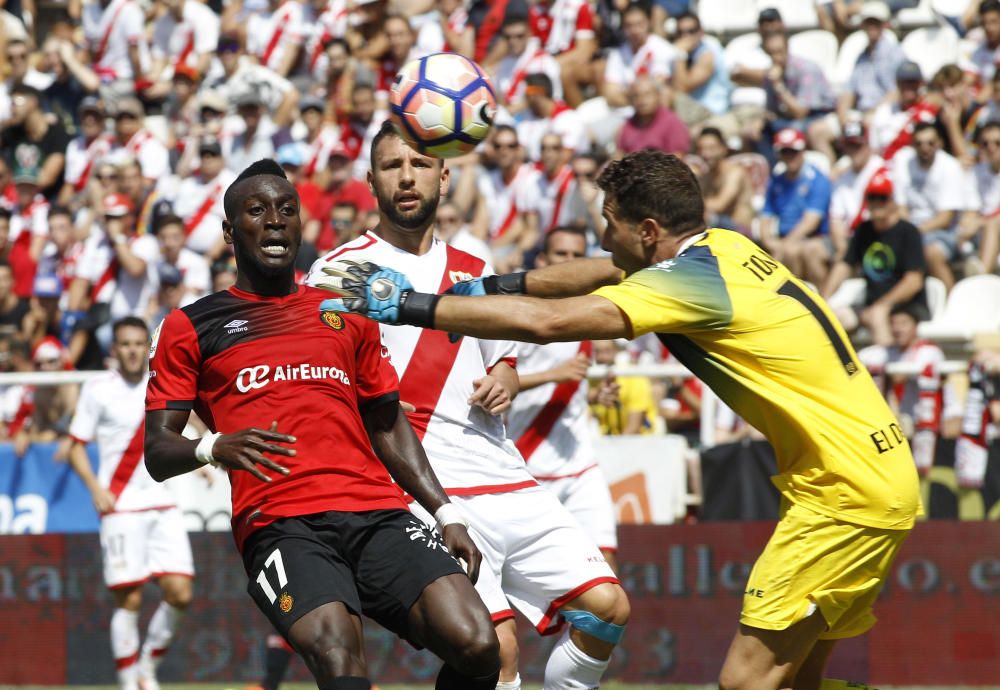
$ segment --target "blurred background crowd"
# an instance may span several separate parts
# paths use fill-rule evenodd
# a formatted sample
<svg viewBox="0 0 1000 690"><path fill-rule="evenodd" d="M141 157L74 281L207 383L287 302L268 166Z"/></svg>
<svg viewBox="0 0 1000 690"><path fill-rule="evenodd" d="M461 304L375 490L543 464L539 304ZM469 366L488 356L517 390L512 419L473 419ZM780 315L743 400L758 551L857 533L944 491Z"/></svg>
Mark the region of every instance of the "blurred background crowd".
<svg viewBox="0 0 1000 690"><path fill-rule="evenodd" d="M648 146L683 156L702 181L708 225L748 234L829 300L875 374L896 360L934 365L946 359L940 343L959 342L965 359L975 331L1000 332L1000 0L652 0L93 0L2 0L0 14L0 370L23 372L105 368L112 321L131 314L156 325L166 312L234 282L234 262L221 233L223 190L246 165L265 156L277 159L300 191L305 234L298 267L305 271L317 256L373 227L378 217L366 181L369 142L386 116L388 92L399 66L426 53L449 50L474 58L491 73L501 107L490 139L473 154L451 161L452 185L437 214L440 237L508 272L571 256L600 255L602 197L595 181L605 161ZM590 386L595 422L605 434L682 433L699 444L702 391L697 380L610 376ZM64 439L77 388L0 385L0 435L22 451L31 442ZM932 422L919 414L920 380L885 376L885 390L913 430L929 423L941 434L959 435L970 379L935 383L942 402ZM632 363L670 361L657 340L595 344L595 361L622 371ZM755 432L721 407L712 421L717 442L752 437ZM971 355L986 377L1000 367L988 344ZM995 390L985 387L986 431L999 414ZM587 367L571 361L562 374L581 379Z"/></svg>

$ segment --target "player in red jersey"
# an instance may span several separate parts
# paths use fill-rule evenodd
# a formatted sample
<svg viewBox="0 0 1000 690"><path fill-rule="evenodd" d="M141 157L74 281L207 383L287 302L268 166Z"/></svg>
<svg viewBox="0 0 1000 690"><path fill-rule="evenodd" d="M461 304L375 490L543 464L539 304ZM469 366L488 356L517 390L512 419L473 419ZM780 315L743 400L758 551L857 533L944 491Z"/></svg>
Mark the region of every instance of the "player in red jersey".
<svg viewBox="0 0 1000 690"><path fill-rule="evenodd" d="M499 649L488 612L472 588L482 558L429 466L420 443L400 409L397 378L375 325L354 317L318 318L315 312L326 293L294 283L294 260L302 238L298 196L275 161L263 160L248 167L225 193L224 238L234 246L238 270L235 286L168 314L153 340L146 406L146 465L157 481L193 470L209 462L228 469L232 485L233 533L249 576L248 591L258 606L307 663L321 690L369 690L362 640L362 612L416 645L428 647L446 662L435 685L438 690L493 690L499 673ZM437 518L441 537L407 511L401 488ZM193 408L213 432L197 442L184 439L180 434ZM458 557L468 563L469 577L461 570Z"/></svg>

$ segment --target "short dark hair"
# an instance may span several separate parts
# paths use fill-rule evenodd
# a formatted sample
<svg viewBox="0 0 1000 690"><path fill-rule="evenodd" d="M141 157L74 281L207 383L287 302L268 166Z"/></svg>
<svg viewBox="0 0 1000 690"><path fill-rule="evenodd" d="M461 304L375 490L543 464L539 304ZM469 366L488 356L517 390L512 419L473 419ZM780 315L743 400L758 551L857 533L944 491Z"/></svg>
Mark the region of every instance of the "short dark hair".
<svg viewBox="0 0 1000 690"><path fill-rule="evenodd" d="M549 76L543 73L534 73L526 75L525 79L525 85L530 87L533 86L542 88L546 97L552 98L554 93L552 81Z"/></svg>
<svg viewBox="0 0 1000 690"><path fill-rule="evenodd" d="M369 153L371 162L374 163L376 150L382 141L386 138L391 136L401 138L401 135L391 121L387 119L381 125L378 131L372 140Z"/></svg>
<svg viewBox="0 0 1000 690"><path fill-rule="evenodd" d="M12 213L7 207L0 206L0 219L4 219L8 221L12 220Z"/></svg>
<svg viewBox="0 0 1000 690"><path fill-rule="evenodd" d="M993 130L1000 130L1000 121L996 120L990 120L981 126L978 131L976 137L977 141L981 140L982 136L988 131Z"/></svg>
<svg viewBox="0 0 1000 690"><path fill-rule="evenodd" d="M30 96L40 100L42 95L40 90L28 84L20 82L12 86L10 93L13 95L17 95Z"/></svg>
<svg viewBox="0 0 1000 690"><path fill-rule="evenodd" d="M498 134L506 132L513 134L517 138L519 143L519 138L516 130L513 126L506 124L499 124L494 126L493 131L493 138L495 139Z"/></svg>
<svg viewBox="0 0 1000 690"><path fill-rule="evenodd" d="M626 155L624 158L609 163L598 178L597 184L615 203L617 215L630 223L638 223L647 218L652 218L671 235L685 235L704 229L704 202L698 181L691 169L678 156L657 150L646 149Z"/></svg>
<svg viewBox="0 0 1000 690"><path fill-rule="evenodd" d="M113 331L113 339L117 339L117 335L122 328L130 327L139 328L145 331L148 338L149 332L149 327L144 320L136 316L126 316L114 322L112 327Z"/></svg>
<svg viewBox="0 0 1000 690"><path fill-rule="evenodd" d="M544 237L542 247L542 252L547 253L551 247L551 238L557 233L566 233L583 239L585 246L588 244L587 239L587 233L585 229L577 226L560 225L547 232Z"/></svg>
<svg viewBox="0 0 1000 690"><path fill-rule="evenodd" d="M352 50L348 41L342 37L333 37L326 40L324 44L324 51L334 45L339 45L343 47L348 56L352 55Z"/></svg>
<svg viewBox="0 0 1000 690"><path fill-rule="evenodd" d="M727 141L719 128L710 126L702 129L698 135L697 139L707 136L715 138L721 143L728 148Z"/></svg>
<svg viewBox="0 0 1000 690"><path fill-rule="evenodd" d="M167 213L158 218L155 224L154 234L158 235L161 229L169 225L179 225L183 228L185 224L182 218L172 213Z"/></svg>
<svg viewBox="0 0 1000 690"><path fill-rule="evenodd" d="M702 27L699 17L695 14L689 11L685 11L676 17L676 21L678 24L683 20L690 20L694 21L698 30L700 30Z"/></svg>
<svg viewBox="0 0 1000 690"><path fill-rule="evenodd" d="M978 13L980 17L989 12L1000 12L1000 0L982 0L979 6Z"/></svg>
<svg viewBox="0 0 1000 690"><path fill-rule="evenodd" d="M920 133L927 130L933 130L937 134L939 139L943 139L942 138L935 122L921 121L914 126L912 134L914 138Z"/></svg>
<svg viewBox="0 0 1000 690"><path fill-rule="evenodd" d="M71 211L68 207L59 204L55 204L50 207L47 216L50 219L57 216L65 216L72 219L73 215Z"/></svg>
<svg viewBox="0 0 1000 690"><path fill-rule="evenodd" d="M651 11L648 2L638 1L631 1L625 8L620 15L623 17L628 14L635 11L640 11L647 19L651 19Z"/></svg>
<svg viewBox="0 0 1000 690"><path fill-rule="evenodd" d="M242 182L252 177L263 175L277 176L287 181L287 176L281 166L272 159L262 159L253 163L241 172L239 176L230 184L224 195L224 210L227 220L231 221L238 215L236 191Z"/></svg>
<svg viewBox="0 0 1000 690"><path fill-rule="evenodd" d="M530 24L529 16L520 12L513 12L506 15L501 25L501 31L506 27L517 24Z"/></svg>

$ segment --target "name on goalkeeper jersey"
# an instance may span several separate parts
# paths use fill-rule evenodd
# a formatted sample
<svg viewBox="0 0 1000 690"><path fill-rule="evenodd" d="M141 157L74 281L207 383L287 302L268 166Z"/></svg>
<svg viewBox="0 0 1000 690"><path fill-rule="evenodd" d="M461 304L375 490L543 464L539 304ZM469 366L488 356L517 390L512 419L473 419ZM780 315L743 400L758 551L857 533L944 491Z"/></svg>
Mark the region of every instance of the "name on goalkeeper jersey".
<svg viewBox="0 0 1000 690"><path fill-rule="evenodd" d="M263 364L245 368L238 373L235 384L237 389L243 393L262 388L273 382L317 380L334 380L339 381L345 385L351 385L349 378L345 372L337 367L312 365L308 363L279 365L273 368L269 365Z"/></svg>

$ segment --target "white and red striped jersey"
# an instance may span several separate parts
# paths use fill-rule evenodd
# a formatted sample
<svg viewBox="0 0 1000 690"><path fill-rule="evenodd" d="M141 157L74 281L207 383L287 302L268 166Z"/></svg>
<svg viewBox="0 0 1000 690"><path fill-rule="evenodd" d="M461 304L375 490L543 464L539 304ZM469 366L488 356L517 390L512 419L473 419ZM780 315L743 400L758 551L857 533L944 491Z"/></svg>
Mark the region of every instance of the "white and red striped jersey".
<svg viewBox="0 0 1000 690"><path fill-rule="evenodd" d="M303 14L303 5L296 0L286 0L275 12L261 15L256 14L249 16L247 24L247 52L257 57L260 64L275 71L281 64L287 50L293 50L302 44L306 32Z"/></svg>
<svg viewBox="0 0 1000 690"><path fill-rule="evenodd" d="M77 276L86 280L91 284L92 301L110 304L111 319L115 320L127 316L144 316L156 289L155 267L160 257L160 247L153 235L130 236L128 240L130 250L146 263L146 271L138 277L132 276L120 267L116 252L102 229L96 226L85 241L83 251L77 264Z"/></svg>
<svg viewBox="0 0 1000 690"><path fill-rule="evenodd" d="M560 101L556 101L555 107L549 117L538 117L526 110L516 126L519 140L524 147L529 159L535 161L540 159L542 140L546 134L555 133L561 137L563 147L578 153L586 153L590 147L586 126L577 111Z"/></svg>
<svg viewBox="0 0 1000 690"><path fill-rule="evenodd" d="M199 298L207 294L211 288L211 270L205 257L185 247L180 250L177 260L173 265L178 269L183 279L182 285L187 293ZM157 284L159 282L157 273Z"/></svg>
<svg viewBox="0 0 1000 690"><path fill-rule="evenodd" d="M507 437L502 419L467 403L474 389L474 383L501 361L514 362L516 347L514 343L463 337L453 342L447 333L409 326L381 326L382 338L400 379L400 399L417 408L408 417L424 446L432 466L441 483L450 495L470 495L513 490L535 484L513 442ZM308 285L323 277L322 267L334 259L367 260L405 273L419 292L441 293L459 281L493 273L484 261L434 239L427 254L416 255L395 247L372 232L366 233L314 262L306 281Z"/></svg>
<svg viewBox="0 0 1000 690"><path fill-rule="evenodd" d="M85 188L95 164L110 153L112 146L112 137L107 134L101 134L88 143L82 135L74 138L68 144L65 155L64 181L74 186L74 191L79 192Z"/></svg>
<svg viewBox="0 0 1000 690"><path fill-rule="evenodd" d="M523 202L527 187L538 173L533 166L522 164L509 182L505 181L499 168L490 170L481 169L477 181L477 187L480 197L486 202L489 221L489 234L491 238L500 238L514 225Z"/></svg>
<svg viewBox="0 0 1000 690"><path fill-rule="evenodd" d="M100 485L116 496L114 512L128 512L175 506L175 500L168 487L152 479L145 467L143 450L145 407L146 377L134 384L129 383L115 370L83 383L69 431L71 437L82 443L97 442L99 454L99 465L97 476Z"/></svg>
<svg viewBox="0 0 1000 690"><path fill-rule="evenodd" d="M307 21L305 28L304 58L300 64L300 72L319 80L325 79L328 62L325 53L325 43L334 38L343 38L347 32L349 16L347 6L347 0L330 0L325 8L318 16Z"/></svg>
<svg viewBox="0 0 1000 690"><path fill-rule="evenodd" d="M872 114L869 126L869 142L872 149L887 161L891 160L897 152L908 147L911 141L914 127L921 122L935 122L937 107L925 101L920 101L906 109L901 109L899 103L883 103L876 107Z"/></svg>
<svg viewBox="0 0 1000 690"><path fill-rule="evenodd" d="M523 213L535 213L538 219L538 229L544 233L560 226L570 225L574 219L581 217L582 213L578 199L578 187L572 168L568 165L563 165L551 179L539 168L539 174L533 177L525 186L519 211Z"/></svg>
<svg viewBox="0 0 1000 690"><path fill-rule="evenodd" d="M370 158L369 153L372 141L383 123L388 116L388 112L383 110L376 110L370 122L366 124L350 118L340 125L340 142L353 162L352 169L352 176L356 179L364 181L370 168Z"/></svg>
<svg viewBox="0 0 1000 690"><path fill-rule="evenodd" d="M624 86L631 85L637 78L646 76L667 80L671 74L671 66L678 55L677 51L668 41L654 34L650 34L639 50L634 50L627 41L617 48L610 51L605 67L604 80L609 83Z"/></svg>
<svg viewBox="0 0 1000 690"><path fill-rule="evenodd" d="M878 172L887 169L885 162L881 157L873 154L863 169L859 173L850 167L838 176L833 183L830 206L830 220L846 223L851 232L862 222L868 219L868 213L865 204L865 192L872 177Z"/></svg>
<svg viewBox="0 0 1000 690"><path fill-rule="evenodd" d="M539 39L544 47L550 54L558 55L575 47L576 41L594 37L593 18L590 8L586 0L551 0L546 3L536 2L529 8L529 24L533 35Z"/></svg>
<svg viewBox="0 0 1000 690"><path fill-rule="evenodd" d="M112 144L112 148L106 159L113 164L119 165L130 159L134 159L139 163L142 175L146 179L159 180L170 173L168 151L164 144L151 133L144 129L140 129L123 145L116 140Z"/></svg>
<svg viewBox="0 0 1000 690"><path fill-rule="evenodd" d="M149 52L144 31L145 17L139 3L134 0L114 0L105 8L96 0L83 5L81 19L84 35L88 43L91 55L91 66L103 81L112 81L118 79L136 79L139 75L135 75L129 57L129 48L137 45L139 49L140 64L144 71L149 68Z"/></svg>
<svg viewBox="0 0 1000 690"><path fill-rule="evenodd" d="M13 208L9 226L9 235L7 241L10 246L19 241L29 246L32 237L39 236L48 237L48 216L50 205L43 195L37 194L27 206Z"/></svg>
<svg viewBox="0 0 1000 690"><path fill-rule="evenodd" d="M310 177L317 172L326 168L331 152L341 146L340 132L337 127L327 125L322 127L315 138L311 141L306 141L307 151L306 162L302 169L302 174L306 177Z"/></svg>
<svg viewBox="0 0 1000 690"><path fill-rule="evenodd" d="M553 97L557 100L562 100L562 84L560 68L555 58L543 49L538 39L533 36L527 43L526 50L519 55L508 55L501 60L494 72L494 81L505 104L514 104L523 101L525 97L525 79L530 74L545 74L550 78L553 88Z"/></svg>
<svg viewBox="0 0 1000 690"><path fill-rule="evenodd" d="M202 55L214 53L217 49L220 31L220 17L204 4L195 0L185 0L182 11L182 18L179 22L170 12L165 12L154 22L151 51L154 58L167 60L167 69L161 78L170 79L177 64L183 64L196 69L199 59Z"/></svg>
<svg viewBox="0 0 1000 690"><path fill-rule="evenodd" d="M222 222L225 217L223 199L225 191L237 176L227 169L223 169L214 179L205 180L198 176L189 176L183 179L177 189L176 196L172 203L174 212L183 219L187 236L186 247L201 254L208 252L217 244L222 232Z"/></svg>
<svg viewBox="0 0 1000 690"><path fill-rule="evenodd" d="M587 381L550 383L520 392L514 401L507 418L508 432L526 461L529 472L536 478L546 480L577 476L596 465L588 418ZM517 350L518 370L521 375L548 371L582 353L590 356L590 341L552 343L544 345L520 343Z"/></svg>

